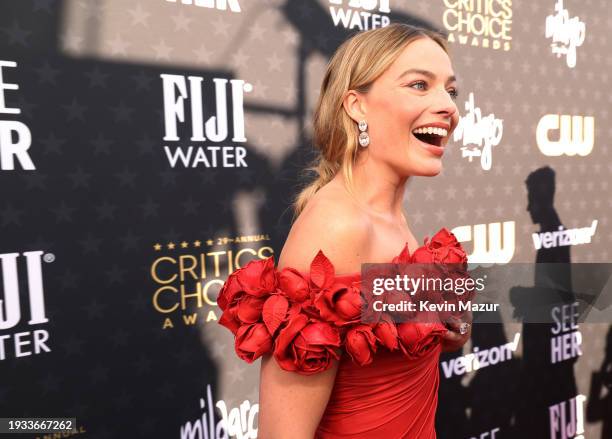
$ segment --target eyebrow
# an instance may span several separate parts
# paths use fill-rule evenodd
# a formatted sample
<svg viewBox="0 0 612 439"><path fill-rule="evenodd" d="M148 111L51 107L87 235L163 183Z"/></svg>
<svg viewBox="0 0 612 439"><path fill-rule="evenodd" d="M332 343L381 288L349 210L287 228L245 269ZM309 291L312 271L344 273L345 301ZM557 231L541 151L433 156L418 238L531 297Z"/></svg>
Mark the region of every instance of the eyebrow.
<svg viewBox="0 0 612 439"><path fill-rule="evenodd" d="M437 77L434 73L427 70L420 69L416 68L412 68L403 72L397 79L398 80L404 76L408 74L413 73L421 74L433 80ZM452 82L457 80L456 75L452 75L447 78L446 84L448 84Z"/></svg>

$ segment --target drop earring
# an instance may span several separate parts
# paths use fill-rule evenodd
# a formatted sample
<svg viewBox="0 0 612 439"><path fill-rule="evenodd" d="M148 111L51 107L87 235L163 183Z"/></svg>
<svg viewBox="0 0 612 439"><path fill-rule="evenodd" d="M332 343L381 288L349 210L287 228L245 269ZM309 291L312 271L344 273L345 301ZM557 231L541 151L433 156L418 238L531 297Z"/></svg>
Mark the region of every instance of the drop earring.
<svg viewBox="0 0 612 439"><path fill-rule="evenodd" d="M359 143L361 147L366 147L369 145L370 141L367 131L368 126L366 120L363 120L359 121L358 126L360 132L359 137Z"/></svg>

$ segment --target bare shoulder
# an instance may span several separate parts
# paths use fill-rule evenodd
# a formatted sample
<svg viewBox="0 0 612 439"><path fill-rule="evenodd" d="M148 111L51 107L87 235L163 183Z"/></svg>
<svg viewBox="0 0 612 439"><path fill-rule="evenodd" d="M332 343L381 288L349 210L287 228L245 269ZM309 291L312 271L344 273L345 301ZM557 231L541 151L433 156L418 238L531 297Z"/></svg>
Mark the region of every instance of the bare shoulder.
<svg viewBox="0 0 612 439"><path fill-rule="evenodd" d="M359 271L363 258L369 251L370 239L372 235L372 225L367 215L356 206L352 202L348 196L340 190L326 186L316 193L296 220L289 233L278 262L279 269L288 266L295 268L299 271L308 272L312 260L320 249L334 265L337 274L353 273Z"/></svg>

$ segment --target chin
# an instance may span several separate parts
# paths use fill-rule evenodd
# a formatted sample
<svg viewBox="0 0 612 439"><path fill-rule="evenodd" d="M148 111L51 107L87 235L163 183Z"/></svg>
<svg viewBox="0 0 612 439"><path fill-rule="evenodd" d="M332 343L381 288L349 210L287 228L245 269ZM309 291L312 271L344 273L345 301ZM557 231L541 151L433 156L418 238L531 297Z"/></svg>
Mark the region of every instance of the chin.
<svg viewBox="0 0 612 439"><path fill-rule="evenodd" d="M428 177L432 177L436 176L440 174L443 168L441 160L437 158L433 158L424 161L416 166L412 166L411 175Z"/></svg>

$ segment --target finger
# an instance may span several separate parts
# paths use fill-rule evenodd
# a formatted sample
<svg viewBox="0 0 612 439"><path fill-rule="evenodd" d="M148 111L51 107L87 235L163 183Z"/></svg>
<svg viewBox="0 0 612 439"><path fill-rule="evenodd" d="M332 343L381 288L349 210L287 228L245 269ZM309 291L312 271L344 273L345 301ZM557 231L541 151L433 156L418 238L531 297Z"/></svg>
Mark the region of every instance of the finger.
<svg viewBox="0 0 612 439"><path fill-rule="evenodd" d="M459 318L452 316L450 316L448 320L446 322L447 326L453 331L458 332L462 322Z"/></svg>
<svg viewBox="0 0 612 439"><path fill-rule="evenodd" d="M448 331L443 335L443 339L453 342L458 342L462 340L463 336L453 331Z"/></svg>

